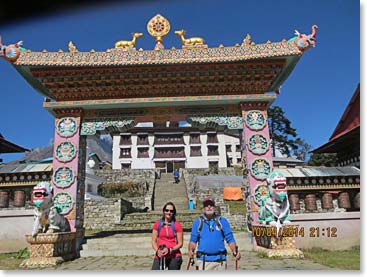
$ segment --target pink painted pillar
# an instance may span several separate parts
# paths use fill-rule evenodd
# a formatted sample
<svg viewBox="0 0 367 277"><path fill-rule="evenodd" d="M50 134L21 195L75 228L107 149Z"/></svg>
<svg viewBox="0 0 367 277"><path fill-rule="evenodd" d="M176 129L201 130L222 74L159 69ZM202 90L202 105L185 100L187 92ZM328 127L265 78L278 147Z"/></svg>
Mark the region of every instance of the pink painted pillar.
<svg viewBox="0 0 367 277"><path fill-rule="evenodd" d="M267 177L273 168L272 157L268 124L267 109L270 103L266 102L247 102L245 103L241 103L241 107L243 122L242 145L245 152L244 155L246 158L245 164L247 168L247 179L249 187L250 199L250 208L249 212L252 219L252 225L257 225L258 209L259 207L254 200L254 192L257 186L265 182ZM254 246L256 243L255 238L254 241Z"/></svg>
<svg viewBox="0 0 367 277"><path fill-rule="evenodd" d="M54 203L60 207L62 213L69 221L71 232L80 232L81 238L84 234L83 224L84 222L84 203L85 169L86 138L80 136L80 129L82 109L57 109L53 111L56 113L55 124L54 146L53 161L53 170L52 183L54 190Z"/></svg>

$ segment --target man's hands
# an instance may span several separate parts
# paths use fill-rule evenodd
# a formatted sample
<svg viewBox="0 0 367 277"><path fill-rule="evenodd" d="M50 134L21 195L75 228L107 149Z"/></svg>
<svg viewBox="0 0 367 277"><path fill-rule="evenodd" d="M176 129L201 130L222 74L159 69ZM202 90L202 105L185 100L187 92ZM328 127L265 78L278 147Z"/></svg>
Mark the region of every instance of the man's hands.
<svg viewBox="0 0 367 277"><path fill-rule="evenodd" d="M194 258L195 250L195 248L191 248L193 249L189 249L188 254L189 258Z"/></svg>
<svg viewBox="0 0 367 277"><path fill-rule="evenodd" d="M235 249L235 251L233 251L233 256L237 259L235 260L240 260L241 256L240 252L238 250L238 246L236 246Z"/></svg>

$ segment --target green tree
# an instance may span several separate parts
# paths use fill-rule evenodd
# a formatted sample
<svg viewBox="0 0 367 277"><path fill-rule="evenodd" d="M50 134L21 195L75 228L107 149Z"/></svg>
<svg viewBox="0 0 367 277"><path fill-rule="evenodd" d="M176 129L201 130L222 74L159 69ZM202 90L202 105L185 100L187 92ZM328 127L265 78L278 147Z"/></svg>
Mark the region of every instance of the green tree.
<svg viewBox="0 0 367 277"><path fill-rule="evenodd" d="M275 149L277 149L283 154L290 156L299 148L296 142L297 133L295 128L291 127L291 121L286 117L284 112L281 107L277 106L273 106L268 109L268 118L270 137L272 145L273 156L275 156Z"/></svg>
<svg viewBox="0 0 367 277"><path fill-rule="evenodd" d="M313 166L325 166L329 167L336 166L336 153L323 153L317 154L319 153L313 153L311 156L309 162L308 160L308 165Z"/></svg>
<svg viewBox="0 0 367 277"><path fill-rule="evenodd" d="M302 139L298 137L297 139L296 137L295 144L297 145L297 149L293 151L293 157L294 155L297 159L305 161L308 157L308 154L312 147L311 145L307 143Z"/></svg>

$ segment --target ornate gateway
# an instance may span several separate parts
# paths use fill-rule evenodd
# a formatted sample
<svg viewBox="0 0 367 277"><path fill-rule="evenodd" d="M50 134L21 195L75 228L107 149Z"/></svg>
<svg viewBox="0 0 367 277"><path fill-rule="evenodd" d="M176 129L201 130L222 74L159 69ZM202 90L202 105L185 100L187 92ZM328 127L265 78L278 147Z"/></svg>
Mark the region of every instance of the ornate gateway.
<svg viewBox="0 0 367 277"><path fill-rule="evenodd" d="M68 51L47 52L47 50L23 51L20 42L7 46L1 44L1 57L14 64L16 70L28 81L31 86L45 97L44 107L55 116L55 129L53 169L54 174L52 178L55 194L54 202L69 221L72 234L65 240L72 244L76 257L83 242L83 220L85 178L86 136L124 132L140 122L188 121L198 128L218 128L233 135L238 130L242 131L241 139L244 168L250 169L250 175L245 171L245 176L248 180L248 226L257 226L258 212L253 194L257 185L268 178L272 167L269 132L267 121L267 109L276 98L281 86L299 61L305 50L315 45L316 26L310 36L300 34L290 40L283 39L277 42L255 43L249 34L235 39L232 46L222 46L209 48L202 37L185 37L184 25L176 33L177 45L171 49L164 49L163 39L170 31L171 25L166 18L159 14L149 20L147 27L148 33L155 38L156 42L150 50L135 49L136 41L144 33L134 33L132 40L112 42L110 48L97 51L93 50L82 52L71 42L66 46ZM42 241L29 239L34 251L41 249ZM262 190L256 193L262 197L267 193ZM268 216L266 211L262 215L266 220ZM54 242L59 238L53 238L48 240ZM47 255L40 251L39 255Z"/></svg>

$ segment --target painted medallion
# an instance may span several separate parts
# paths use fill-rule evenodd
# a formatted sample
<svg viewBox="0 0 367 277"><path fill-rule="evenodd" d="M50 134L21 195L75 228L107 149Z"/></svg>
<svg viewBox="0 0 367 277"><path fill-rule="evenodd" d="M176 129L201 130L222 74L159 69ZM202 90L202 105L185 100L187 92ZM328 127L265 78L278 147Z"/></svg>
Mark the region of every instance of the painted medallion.
<svg viewBox="0 0 367 277"><path fill-rule="evenodd" d="M54 202L56 207L59 208L61 214L65 214L69 213L72 209L73 207L73 203L72 196L68 193L60 192L62 193L57 193L54 197Z"/></svg>
<svg viewBox="0 0 367 277"><path fill-rule="evenodd" d="M246 125L252 130L260 130L264 128L266 124L266 119L263 113L259 111L255 110L248 112L245 119Z"/></svg>
<svg viewBox="0 0 367 277"><path fill-rule="evenodd" d="M271 169L270 163L265 159L263 158L258 158L254 160L251 165L251 173L255 178L259 180L263 180L267 178L270 173Z"/></svg>
<svg viewBox="0 0 367 277"><path fill-rule="evenodd" d="M63 137L70 137L74 135L76 133L77 129L77 122L75 119L75 118L66 117L59 120L58 121L56 125L56 129L58 134Z"/></svg>
<svg viewBox="0 0 367 277"><path fill-rule="evenodd" d="M249 150L253 153L259 155L266 153L268 149L269 145L267 139L263 135L259 134L255 134L251 136L248 141Z"/></svg>
<svg viewBox="0 0 367 277"><path fill-rule="evenodd" d="M76 155L76 149L74 145L70 142L63 142L59 144L56 149L56 157L59 161L64 162L68 162L72 160Z"/></svg>
<svg viewBox="0 0 367 277"><path fill-rule="evenodd" d="M53 175L53 182L55 185L56 186L60 188L64 188L68 187L73 183L75 175L74 174L72 168L68 167L59 167L55 172Z"/></svg>
<svg viewBox="0 0 367 277"><path fill-rule="evenodd" d="M266 182L264 182L259 184L255 187L254 194L254 201L258 206L262 206L265 201L269 198L269 190L267 185Z"/></svg>

